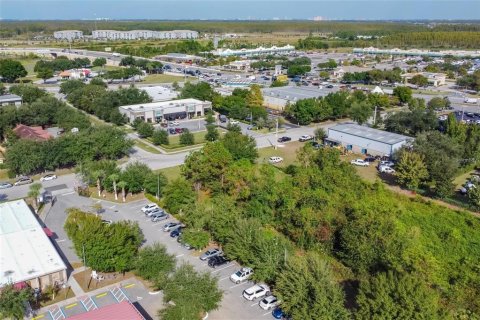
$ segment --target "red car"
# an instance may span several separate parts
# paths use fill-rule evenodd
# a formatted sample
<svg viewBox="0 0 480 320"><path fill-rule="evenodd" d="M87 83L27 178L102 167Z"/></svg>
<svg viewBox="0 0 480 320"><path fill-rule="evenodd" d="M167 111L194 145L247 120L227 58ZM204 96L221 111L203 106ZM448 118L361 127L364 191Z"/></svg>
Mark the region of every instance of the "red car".
<svg viewBox="0 0 480 320"><path fill-rule="evenodd" d="M183 128L175 128L176 133L180 133L179 134L183 132Z"/></svg>

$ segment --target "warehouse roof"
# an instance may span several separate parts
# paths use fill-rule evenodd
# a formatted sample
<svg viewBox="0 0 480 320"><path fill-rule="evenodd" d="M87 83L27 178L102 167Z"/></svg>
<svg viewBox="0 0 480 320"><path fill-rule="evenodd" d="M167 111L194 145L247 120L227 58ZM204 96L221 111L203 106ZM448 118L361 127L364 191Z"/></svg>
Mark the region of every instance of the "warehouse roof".
<svg viewBox="0 0 480 320"><path fill-rule="evenodd" d="M347 123L343 124L339 124L328 129L348 134L380 142L391 145L396 144L403 141L412 140L413 138L406 136L398 134L376 129L372 128L351 123Z"/></svg>
<svg viewBox="0 0 480 320"><path fill-rule="evenodd" d="M32 279L66 269L65 264L38 221L23 199L0 204L0 287L8 283L16 283Z"/></svg>
<svg viewBox="0 0 480 320"><path fill-rule="evenodd" d="M197 105L201 104L208 103L200 100L190 98L188 99L173 100L165 101L161 101L149 103L145 103L132 105L128 105L119 107L121 109L133 111L147 111L154 110L162 108L171 108L181 106L193 105Z"/></svg>
<svg viewBox="0 0 480 320"><path fill-rule="evenodd" d="M286 87L266 88L262 90L264 97L272 97L286 100L295 101L303 99L314 98L322 97L327 95L331 91L315 88L306 88L290 86L284 86Z"/></svg>
<svg viewBox="0 0 480 320"><path fill-rule="evenodd" d="M13 102L22 101L22 98L20 96L13 94L8 94L4 95L0 95L0 102Z"/></svg>

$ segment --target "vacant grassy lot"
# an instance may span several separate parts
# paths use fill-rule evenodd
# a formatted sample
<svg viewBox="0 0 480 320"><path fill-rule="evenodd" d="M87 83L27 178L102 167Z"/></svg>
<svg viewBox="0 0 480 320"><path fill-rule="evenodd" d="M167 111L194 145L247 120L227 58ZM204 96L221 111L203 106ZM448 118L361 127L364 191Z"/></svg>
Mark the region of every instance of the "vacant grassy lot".
<svg viewBox="0 0 480 320"><path fill-rule="evenodd" d="M277 150L273 147L269 147L263 148L258 150L259 156L256 163L268 163L268 159L273 156L277 156L282 157L284 161L274 165L280 167L285 167L296 162L297 150L304 146L304 143L297 141L285 143L283 147L277 147Z"/></svg>
<svg viewBox="0 0 480 320"><path fill-rule="evenodd" d="M164 174L168 181L172 181L180 177L181 171L180 166L173 166L175 167L163 168L165 169L156 170L155 173L160 173Z"/></svg>
<svg viewBox="0 0 480 320"><path fill-rule="evenodd" d="M155 74L151 75L147 75L142 83L143 84L164 83L172 83L176 81L179 82L183 82L185 79L185 77L181 76L168 75L164 74ZM197 78L191 77L186 77L187 82L188 81L194 80Z"/></svg>
<svg viewBox="0 0 480 320"><path fill-rule="evenodd" d="M135 141L135 146L136 146L140 148L145 151L155 154L160 154L161 152L149 145L142 141L138 139L136 140Z"/></svg>

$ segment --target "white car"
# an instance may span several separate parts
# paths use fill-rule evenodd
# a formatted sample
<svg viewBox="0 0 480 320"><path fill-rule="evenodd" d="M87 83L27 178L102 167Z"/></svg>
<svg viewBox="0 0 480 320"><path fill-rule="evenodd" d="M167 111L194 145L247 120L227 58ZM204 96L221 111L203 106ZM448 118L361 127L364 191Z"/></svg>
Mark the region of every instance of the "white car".
<svg viewBox="0 0 480 320"><path fill-rule="evenodd" d="M159 208L157 204L151 203L149 204L148 204L141 208L141 210L143 213L147 213L152 210L158 208Z"/></svg>
<svg viewBox="0 0 480 320"><path fill-rule="evenodd" d="M370 163L366 161L365 161L362 159L354 159L356 160L352 160L350 163L354 165L361 166L365 166L363 167L369 166Z"/></svg>
<svg viewBox="0 0 480 320"><path fill-rule="evenodd" d="M54 174L48 174L40 178L40 181L49 181L57 179L57 176Z"/></svg>
<svg viewBox="0 0 480 320"><path fill-rule="evenodd" d="M177 121L172 121L171 123L170 121L170 126L178 126L181 124Z"/></svg>
<svg viewBox="0 0 480 320"><path fill-rule="evenodd" d="M240 123L239 122L238 120L230 120L230 124L232 125L236 125Z"/></svg>
<svg viewBox="0 0 480 320"><path fill-rule="evenodd" d="M257 284L253 286L244 290L243 295L244 298L251 301L255 299L270 295L270 287L265 284Z"/></svg>
<svg viewBox="0 0 480 320"><path fill-rule="evenodd" d="M266 297L259 302L259 306L263 309L265 310L269 310L277 306L279 303L278 299L275 296L271 295Z"/></svg>
<svg viewBox="0 0 480 320"><path fill-rule="evenodd" d="M230 276L230 280L235 283L238 284L241 282L242 282L249 279L252 275L253 274L253 270L250 268L244 268L246 267L242 268Z"/></svg>
<svg viewBox="0 0 480 320"><path fill-rule="evenodd" d="M151 218L152 217L155 215L159 214L163 214L165 213L162 209L158 208L155 208L151 210L146 212L145 214L146 216Z"/></svg>
<svg viewBox="0 0 480 320"><path fill-rule="evenodd" d="M380 161L379 166L386 166L391 167L395 165L396 164L392 161Z"/></svg>
<svg viewBox="0 0 480 320"><path fill-rule="evenodd" d="M392 168L388 166L382 165L384 166L379 166L379 172L383 173L387 173L390 174L395 173L395 170Z"/></svg>
<svg viewBox="0 0 480 320"><path fill-rule="evenodd" d="M283 161L283 158L281 157L275 156L273 156L269 158L268 162L272 164L277 163L279 163Z"/></svg>
<svg viewBox="0 0 480 320"><path fill-rule="evenodd" d="M299 139L300 142L303 142L308 141L313 139L313 137L309 135L302 135Z"/></svg>

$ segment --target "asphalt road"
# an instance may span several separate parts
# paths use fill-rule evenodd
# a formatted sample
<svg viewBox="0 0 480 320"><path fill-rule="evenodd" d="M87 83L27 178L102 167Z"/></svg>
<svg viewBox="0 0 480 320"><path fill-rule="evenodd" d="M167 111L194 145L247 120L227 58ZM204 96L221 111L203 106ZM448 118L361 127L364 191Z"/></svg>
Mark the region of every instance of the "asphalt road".
<svg viewBox="0 0 480 320"><path fill-rule="evenodd" d="M93 203L100 203L106 212L101 215L103 219L115 221L129 220L138 222L146 239L145 246L156 242L164 244L168 252L177 258L177 264L190 263L197 271L210 273L219 279L219 287L224 293L220 308L210 313L209 318L215 320L273 319L270 311L265 311L258 306L259 300L253 301L247 301L242 296L243 290L253 285L252 281L239 284L232 283L228 277L240 268L236 261L215 269L208 267L207 263L199 259L200 252L189 251L178 244L176 240L170 237L168 232L162 230L164 224L175 220L171 217L167 220L155 223L151 222L139 209L148 202L143 200L125 204L117 204L105 201L99 201L81 197L75 194L67 192L57 196L57 201L50 211L45 219L46 226L55 233L54 241L64 257L68 262L81 261L83 257L78 257L73 250L73 246L63 230L63 226L66 218L65 209L75 207L90 211ZM161 306L160 297L154 306L150 305L142 306L147 310L156 310ZM137 301L141 305L147 301Z"/></svg>

